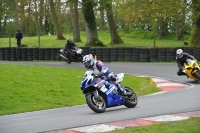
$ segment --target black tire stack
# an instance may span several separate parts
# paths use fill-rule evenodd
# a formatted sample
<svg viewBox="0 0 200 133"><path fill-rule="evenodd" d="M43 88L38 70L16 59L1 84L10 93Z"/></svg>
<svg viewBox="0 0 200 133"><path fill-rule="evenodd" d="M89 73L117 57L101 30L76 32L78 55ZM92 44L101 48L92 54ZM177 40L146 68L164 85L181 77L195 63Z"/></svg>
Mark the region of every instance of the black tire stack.
<svg viewBox="0 0 200 133"><path fill-rule="evenodd" d="M43 48L39 48L39 60L45 60L45 49Z"/></svg>
<svg viewBox="0 0 200 133"><path fill-rule="evenodd" d="M39 60L39 48L33 48L33 60Z"/></svg>
<svg viewBox="0 0 200 133"><path fill-rule="evenodd" d="M132 61L132 48L125 48L125 61Z"/></svg>
<svg viewBox="0 0 200 133"><path fill-rule="evenodd" d="M33 59L33 48L28 48L28 55L27 53L28 57L27 60L30 61L34 60Z"/></svg>
<svg viewBox="0 0 200 133"><path fill-rule="evenodd" d="M118 61L125 61L125 48L118 48L118 56L117 54Z"/></svg>
<svg viewBox="0 0 200 133"><path fill-rule="evenodd" d="M44 49L45 51L45 60L51 60L51 48L46 48Z"/></svg>
<svg viewBox="0 0 200 133"><path fill-rule="evenodd" d="M132 48L132 61L135 62L139 62L140 60L140 48Z"/></svg>
<svg viewBox="0 0 200 133"><path fill-rule="evenodd" d="M10 61L11 59L11 48L9 47L7 48L5 48L5 60Z"/></svg>
<svg viewBox="0 0 200 133"><path fill-rule="evenodd" d="M193 51L193 55L199 62L200 60L200 48L194 48Z"/></svg>
<svg viewBox="0 0 200 133"><path fill-rule="evenodd" d="M118 56L117 58L118 53L118 49L116 48L111 48L110 51L110 61L118 61Z"/></svg>
<svg viewBox="0 0 200 133"><path fill-rule="evenodd" d="M161 62L166 62L167 58L166 60L167 57L166 56L166 49L164 48L159 48L158 51L158 61Z"/></svg>
<svg viewBox="0 0 200 133"><path fill-rule="evenodd" d="M17 46L16 51L16 57L17 61L22 61L22 48L18 48Z"/></svg>
<svg viewBox="0 0 200 133"><path fill-rule="evenodd" d="M157 62L158 60L158 49L156 48L151 48L149 52L149 61L152 62Z"/></svg>
<svg viewBox="0 0 200 133"><path fill-rule="evenodd" d="M149 48L140 48L140 62L149 62Z"/></svg>
<svg viewBox="0 0 200 133"><path fill-rule="evenodd" d="M5 48L1 48L0 51L0 60L5 60Z"/></svg>
<svg viewBox="0 0 200 133"><path fill-rule="evenodd" d="M57 61L57 55L58 57L57 50L58 49L52 48L51 48L51 60L55 61L56 59Z"/></svg>
<svg viewBox="0 0 200 133"><path fill-rule="evenodd" d="M103 61L103 48L96 48L96 56L97 60L99 60Z"/></svg>
<svg viewBox="0 0 200 133"><path fill-rule="evenodd" d="M89 48L89 53L93 55L94 58L96 54L96 49L95 48L91 48L90 50Z"/></svg>
<svg viewBox="0 0 200 133"><path fill-rule="evenodd" d="M28 49L26 48L22 48L22 61L27 61L28 59Z"/></svg>
<svg viewBox="0 0 200 133"><path fill-rule="evenodd" d="M17 60L16 53L16 48L10 48L11 50L11 61L16 61Z"/></svg>
<svg viewBox="0 0 200 133"><path fill-rule="evenodd" d="M174 48L169 48L167 49L166 50L166 56L167 62L175 61L176 49Z"/></svg>

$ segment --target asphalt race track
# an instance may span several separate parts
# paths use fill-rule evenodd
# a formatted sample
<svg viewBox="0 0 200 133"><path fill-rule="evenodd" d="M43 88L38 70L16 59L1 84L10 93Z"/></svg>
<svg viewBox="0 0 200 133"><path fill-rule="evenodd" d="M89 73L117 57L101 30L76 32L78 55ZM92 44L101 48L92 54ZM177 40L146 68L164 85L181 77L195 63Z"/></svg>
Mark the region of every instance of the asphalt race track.
<svg viewBox="0 0 200 133"><path fill-rule="evenodd" d="M164 93L157 95L153 95L138 97L138 105L134 108L129 109L124 106L115 107L111 108L107 108L105 112L100 114L95 113L86 105L62 108L47 110L32 112L10 115L0 116L0 133L32 133L49 131L63 129L85 126L89 125L122 120L127 120L148 117L154 116L165 115L176 113L182 113L192 111L200 111L200 82L196 82L190 79L185 76L177 76L176 73L178 69L177 64L145 63L104 63L115 72L121 72L134 74L138 74L150 76L159 77L191 85L191 87L184 89L176 91ZM22 64L31 65L36 64L41 65L61 67L68 67L75 68L84 69L83 64L79 63L75 63L67 64L64 62L18 62L0 61L0 64Z"/></svg>

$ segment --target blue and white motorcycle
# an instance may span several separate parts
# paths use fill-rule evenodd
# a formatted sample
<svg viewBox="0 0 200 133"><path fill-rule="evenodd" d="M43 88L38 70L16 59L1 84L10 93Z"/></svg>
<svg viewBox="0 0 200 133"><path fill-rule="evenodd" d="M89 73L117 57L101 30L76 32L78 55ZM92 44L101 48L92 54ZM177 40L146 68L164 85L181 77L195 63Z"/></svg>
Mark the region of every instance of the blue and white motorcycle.
<svg viewBox="0 0 200 133"><path fill-rule="evenodd" d="M103 79L95 75L94 72L89 70L90 71L86 71L83 77L81 84L81 89L85 95L87 104L90 108L92 110L97 113L103 113L106 109L106 108L123 105L129 108L132 108L136 106L138 101L135 93L131 88L124 86L124 88L126 91L127 92L131 92L132 94L133 95L125 96L121 96L118 91L117 87L113 84L112 84L105 80L107 79ZM124 76L124 73L118 73L120 74L116 74L117 79L119 83L123 80ZM109 83L109 87L108 85Z"/></svg>

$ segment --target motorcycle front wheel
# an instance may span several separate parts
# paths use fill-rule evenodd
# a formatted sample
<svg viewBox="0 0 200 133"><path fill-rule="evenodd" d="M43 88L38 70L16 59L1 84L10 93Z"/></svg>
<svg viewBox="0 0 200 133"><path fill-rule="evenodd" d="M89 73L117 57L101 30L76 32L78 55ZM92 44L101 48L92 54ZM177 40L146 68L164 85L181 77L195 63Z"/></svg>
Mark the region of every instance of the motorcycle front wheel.
<svg viewBox="0 0 200 133"><path fill-rule="evenodd" d="M198 71L194 73L194 75L199 81L200 79L200 71L199 73Z"/></svg>
<svg viewBox="0 0 200 133"><path fill-rule="evenodd" d="M94 94L91 93L86 96L86 101L87 105L91 108L90 109L97 113L103 113L106 109L106 104L104 99L100 96L99 95L97 99L96 97L95 99Z"/></svg>
<svg viewBox="0 0 200 133"><path fill-rule="evenodd" d="M124 87L124 89L128 92L132 92L132 95L131 96L127 96L125 99L126 101L124 105L125 106L129 108L132 108L136 106L138 102L138 101L137 97L135 93L132 89L128 87Z"/></svg>
<svg viewBox="0 0 200 133"><path fill-rule="evenodd" d="M79 55L78 60L80 62L82 62L83 56L84 55Z"/></svg>

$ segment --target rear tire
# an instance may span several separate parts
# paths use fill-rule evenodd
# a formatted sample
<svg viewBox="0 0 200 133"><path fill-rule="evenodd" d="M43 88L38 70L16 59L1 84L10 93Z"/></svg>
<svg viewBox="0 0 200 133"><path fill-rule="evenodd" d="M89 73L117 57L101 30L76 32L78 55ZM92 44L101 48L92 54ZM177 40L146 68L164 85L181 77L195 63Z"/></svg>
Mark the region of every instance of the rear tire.
<svg viewBox="0 0 200 133"><path fill-rule="evenodd" d="M124 105L125 106L129 108L132 108L136 106L138 102L138 101L137 97L135 93L132 89L128 87L124 87L124 89L128 92L132 92L132 95L131 96L127 96L126 95L127 99L125 98L126 101Z"/></svg>
<svg viewBox="0 0 200 133"><path fill-rule="evenodd" d="M103 113L106 109L106 103L104 99L103 100L103 96L102 98L100 95L98 100L93 97L95 96L91 93L92 94L88 94L86 97L86 101L87 105L91 108L90 109L97 113Z"/></svg>

